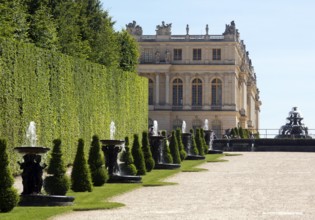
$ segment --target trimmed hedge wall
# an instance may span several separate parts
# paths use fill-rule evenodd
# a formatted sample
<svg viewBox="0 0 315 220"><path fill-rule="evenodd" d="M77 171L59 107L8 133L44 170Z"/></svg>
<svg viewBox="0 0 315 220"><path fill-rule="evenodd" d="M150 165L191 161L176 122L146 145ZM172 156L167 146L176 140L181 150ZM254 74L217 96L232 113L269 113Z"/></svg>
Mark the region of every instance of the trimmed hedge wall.
<svg viewBox="0 0 315 220"><path fill-rule="evenodd" d="M147 129L148 107L148 87L147 80L135 73L114 69L107 69L101 65L47 50L37 48L31 44L16 43L0 38L0 137L8 139L8 150L11 155L10 165L15 173L19 170L17 164L17 154L13 152L13 148L25 144L26 129L31 121L35 121L38 140L37 145L51 147L52 140L57 138L61 139L65 147L64 156L67 164L73 161L76 150L77 141L80 137L89 142L93 134L98 134L101 139L109 138L109 130L110 122L114 121L117 127L116 138L122 139L126 136L132 137L133 133L139 133Z"/></svg>

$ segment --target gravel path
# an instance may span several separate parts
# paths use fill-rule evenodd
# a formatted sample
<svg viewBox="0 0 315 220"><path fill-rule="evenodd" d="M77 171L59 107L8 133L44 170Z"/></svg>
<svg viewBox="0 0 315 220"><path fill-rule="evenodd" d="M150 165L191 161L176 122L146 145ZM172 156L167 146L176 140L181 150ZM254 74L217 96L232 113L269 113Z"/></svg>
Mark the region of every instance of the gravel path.
<svg viewBox="0 0 315 220"><path fill-rule="evenodd" d="M208 172L180 173L166 180L179 183L175 185L158 187L144 187L111 199L111 201L124 203L126 207L110 210L73 212L54 217L54 220L72 219L79 220L94 219L126 220L133 219L138 220L151 219L159 219L163 220L174 219L196 219L200 220L207 219L278 219L284 220L299 219L315 219L315 153L305 153L245 152L242 156L224 157L230 162L214 163L206 163L199 167L208 168Z"/></svg>

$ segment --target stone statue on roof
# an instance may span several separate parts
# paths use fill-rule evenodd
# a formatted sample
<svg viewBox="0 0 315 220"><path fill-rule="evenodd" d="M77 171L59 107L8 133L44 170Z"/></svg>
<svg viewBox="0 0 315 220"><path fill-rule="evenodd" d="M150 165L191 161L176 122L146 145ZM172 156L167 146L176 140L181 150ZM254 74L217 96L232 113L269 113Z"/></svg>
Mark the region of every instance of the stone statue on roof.
<svg viewBox="0 0 315 220"><path fill-rule="evenodd" d="M224 31L223 35L235 35L239 36L239 33L237 28L236 30L236 26L234 21L232 21L230 25L226 24L225 33Z"/></svg>
<svg viewBox="0 0 315 220"><path fill-rule="evenodd" d="M164 21L162 21L162 25L157 25L156 28L156 34L159 35L171 35L171 31L172 23L167 24L166 25Z"/></svg>
<svg viewBox="0 0 315 220"><path fill-rule="evenodd" d="M136 21L133 21L133 22L126 25L126 29L130 34L138 36L141 36L143 32L142 29L142 27L136 24Z"/></svg>

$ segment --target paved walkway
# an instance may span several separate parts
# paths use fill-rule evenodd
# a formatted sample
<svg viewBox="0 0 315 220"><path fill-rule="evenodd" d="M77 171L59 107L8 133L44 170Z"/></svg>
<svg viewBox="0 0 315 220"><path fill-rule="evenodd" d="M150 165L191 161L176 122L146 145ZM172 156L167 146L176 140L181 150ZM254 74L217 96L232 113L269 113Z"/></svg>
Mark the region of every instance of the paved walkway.
<svg viewBox="0 0 315 220"><path fill-rule="evenodd" d="M205 172L187 173L180 173L166 180L179 183L178 185L158 187L144 187L111 199L111 201L124 203L126 207L110 210L73 212L56 217L55 220L72 219L78 220L94 219L126 220L133 219L137 220L156 219L166 220L171 219L189 220L196 219L200 220L207 219L278 219L284 220L299 219L315 219L315 153L304 153L246 152L242 156L224 157L230 162L214 163L206 163L200 166L209 170Z"/></svg>

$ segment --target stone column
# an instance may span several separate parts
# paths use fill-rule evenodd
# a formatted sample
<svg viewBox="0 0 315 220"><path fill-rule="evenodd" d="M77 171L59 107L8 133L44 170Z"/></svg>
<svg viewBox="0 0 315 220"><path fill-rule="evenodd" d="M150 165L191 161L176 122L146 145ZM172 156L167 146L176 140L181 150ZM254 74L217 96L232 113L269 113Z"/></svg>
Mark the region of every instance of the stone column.
<svg viewBox="0 0 315 220"><path fill-rule="evenodd" d="M156 75L155 78L156 76L155 89L155 105L159 105L159 83L160 85L159 80L159 76L157 73Z"/></svg>
<svg viewBox="0 0 315 220"><path fill-rule="evenodd" d="M190 76L187 74L185 74L184 90L183 92L184 106L183 108L187 110L191 109L190 98L191 89L190 86Z"/></svg>
<svg viewBox="0 0 315 220"><path fill-rule="evenodd" d="M167 106L170 105L169 96L169 83L170 85L169 81L170 81L169 73L165 73L166 78L165 81L165 101Z"/></svg>
<svg viewBox="0 0 315 220"><path fill-rule="evenodd" d="M210 96L209 81L209 75L206 74L204 77L204 84L203 95L204 93L203 98L203 107L201 107L205 110L210 110L210 99L209 94Z"/></svg>
<svg viewBox="0 0 315 220"><path fill-rule="evenodd" d="M242 87L243 85L243 98L242 96L243 100L243 106L242 106L246 112L247 110L247 91L246 80L244 80L243 83ZM248 114L247 112L246 116Z"/></svg>

